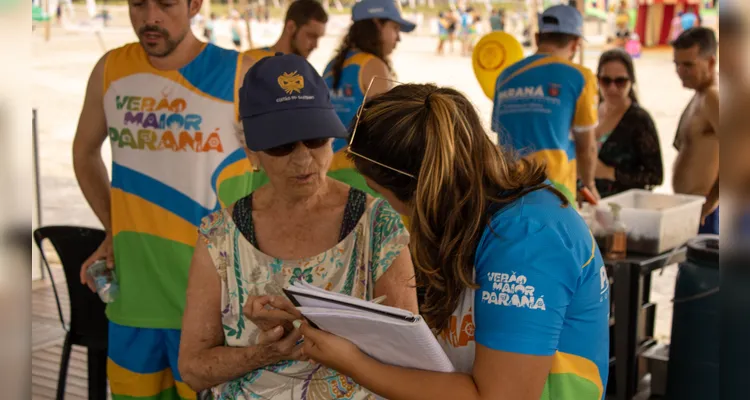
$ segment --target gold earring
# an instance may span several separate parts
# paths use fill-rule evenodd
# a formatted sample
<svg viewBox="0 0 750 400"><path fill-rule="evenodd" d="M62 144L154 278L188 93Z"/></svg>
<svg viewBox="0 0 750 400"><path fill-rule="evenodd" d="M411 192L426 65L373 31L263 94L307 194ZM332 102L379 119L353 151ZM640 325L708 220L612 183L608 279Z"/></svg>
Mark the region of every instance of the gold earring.
<svg viewBox="0 0 750 400"><path fill-rule="evenodd" d="M260 172L260 168L258 166L254 165L252 167L252 171L258 173L256 172Z"/></svg>

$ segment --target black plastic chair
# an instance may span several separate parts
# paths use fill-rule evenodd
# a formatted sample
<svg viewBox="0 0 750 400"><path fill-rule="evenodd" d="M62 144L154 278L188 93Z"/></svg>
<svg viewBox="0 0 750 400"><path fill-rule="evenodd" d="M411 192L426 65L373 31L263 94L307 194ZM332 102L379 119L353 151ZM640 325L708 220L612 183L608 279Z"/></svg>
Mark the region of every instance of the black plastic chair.
<svg viewBox="0 0 750 400"><path fill-rule="evenodd" d="M92 292L87 286L80 283L80 269L83 262L98 248L105 238L105 232L98 229L70 226L45 226L34 231L34 240L39 249L51 281L61 322L66 333L60 365L56 399L60 400L64 399L65 388L70 357L73 345L85 346L88 351L88 391L90 400L107 399L107 377L106 373L107 359L108 322L105 312L105 306L96 293ZM45 239L49 240L55 249L61 261L66 278L70 303L70 324L65 324L60 301L52 273L44 253L42 243Z"/></svg>

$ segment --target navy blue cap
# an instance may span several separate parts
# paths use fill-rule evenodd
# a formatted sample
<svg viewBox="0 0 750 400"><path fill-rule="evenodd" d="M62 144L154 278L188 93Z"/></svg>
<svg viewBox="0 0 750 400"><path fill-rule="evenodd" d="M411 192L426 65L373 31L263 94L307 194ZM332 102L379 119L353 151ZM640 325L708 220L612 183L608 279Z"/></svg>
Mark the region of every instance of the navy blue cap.
<svg viewBox="0 0 750 400"><path fill-rule="evenodd" d="M557 5L547 8L541 15L538 24L539 28L538 33L560 33L574 35L579 37L583 37L583 19L581 14L576 8L566 5Z"/></svg>
<svg viewBox="0 0 750 400"><path fill-rule="evenodd" d="M384 19L394 21L400 25L400 30L407 33L413 31L417 27L415 23L406 20L402 17L401 13L394 0L361 0L352 7L352 21L358 21L372 19Z"/></svg>
<svg viewBox="0 0 750 400"><path fill-rule="evenodd" d="M348 138L348 131L336 114L330 100L329 90L323 79L305 58L292 54L276 53L275 56L263 58L250 68L245 77L239 92L239 112L243 127L247 147L254 151L261 151L287 144L306 140L326 138Z"/></svg>

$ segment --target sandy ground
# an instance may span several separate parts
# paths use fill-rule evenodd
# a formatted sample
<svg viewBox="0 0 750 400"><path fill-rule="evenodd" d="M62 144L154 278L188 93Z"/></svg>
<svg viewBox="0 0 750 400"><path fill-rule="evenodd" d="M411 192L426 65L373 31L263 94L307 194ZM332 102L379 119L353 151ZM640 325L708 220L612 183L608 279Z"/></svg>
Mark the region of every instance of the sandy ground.
<svg viewBox="0 0 750 400"><path fill-rule="evenodd" d="M90 71L105 49L112 49L135 39L133 32L120 21L118 25L96 34L85 29L69 30L53 26L50 42L44 41L39 28L33 41L32 90L33 106L38 109L39 143L43 224L68 224L98 226L98 222L86 203L76 183L72 167L71 146ZM470 59L458 56L458 45L455 53L442 56L435 55L436 39L427 35L404 35L392 62L401 82L430 82L457 88L470 97L485 120L489 121L491 101L485 97L474 77ZM670 51L655 51L646 53L636 61L639 94L643 106L650 111L656 122L660 136L666 176L670 178L675 152L671 145L679 116L691 93L681 87L673 69ZM671 316L671 299L676 268L671 267L661 276L656 276L653 283L653 299L659 303L657 329L657 335L663 339L669 335ZM309 60L321 71L338 45L342 27L346 25L346 20L337 20ZM266 26L255 26L253 33L257 45L273 44L280 25L273 24ZM595 69L599 50L592 49L585 52L585 65ZM231 47L228 36L219 35L219 45ZM668 178L658 191L671 192L671 184ZM109 149L104 149L105 162L111 161Z"/></svg>

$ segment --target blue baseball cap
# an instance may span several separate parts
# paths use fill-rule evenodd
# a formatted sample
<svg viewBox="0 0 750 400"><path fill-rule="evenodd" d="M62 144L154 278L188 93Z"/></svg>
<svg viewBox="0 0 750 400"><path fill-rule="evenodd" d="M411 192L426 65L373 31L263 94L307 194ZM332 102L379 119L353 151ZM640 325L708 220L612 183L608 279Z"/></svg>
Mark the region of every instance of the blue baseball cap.
<svg viewBox="0 0 750 400"><path fill-rule="evenodd" d="M580 13L576 8L566 5L557 5L547 8L541 15L538 24L539 28L538 33L560 33L574 35L579 37L583 37L583 19Z"/></svg>
<svg viewBox="0 0 750 400"><path fill-rule="evenodd" d="M394 0L361 0L352 7L352 19L354 22L363 20L374 19L384 19L393 21L399 24L401 32L407 33L412 31L417 27L415 23L405 20L402 16Z"/></svg>
<svg viewBox="0 0 750 400"><path fill-rule="evenodd" d="M330 100L329 90L323 79L306 59L294 54L276 53L275 56L263 58L250 68L244 78L243 84L239 91L239 112L243 127L247 147L254 151L262 151L282 145L307 140L327 138L348 138L348 131L335 112Z"/></svg>

